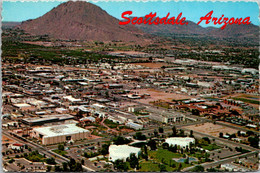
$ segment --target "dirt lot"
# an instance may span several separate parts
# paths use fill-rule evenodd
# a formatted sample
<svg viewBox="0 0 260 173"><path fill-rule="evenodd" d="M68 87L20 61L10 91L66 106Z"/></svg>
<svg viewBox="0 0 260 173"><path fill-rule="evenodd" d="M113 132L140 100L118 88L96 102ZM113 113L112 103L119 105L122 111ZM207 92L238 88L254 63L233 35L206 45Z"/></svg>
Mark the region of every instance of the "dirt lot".
<svg viewBox="0 0 260 173"><path fill-rule="evenodd" d="M142 103L149 104L149 102L160 100L170 102L174 99L176 100L187 99L193 98L193 97L185 95L172 93L166 93L162 91L160 91L153 89L141 89L137 90L135 90L133 91L139 93L137 94L142 94L146 93L151 95L150 96L144 99L137 100L140 101Z"/></svg>
<svg viewBox="0 0 260 173"><path fill-rule="evenodd" d="M151 68L155 69L158 68L162 68L160 67L165 66L168 64L166 63L134 63L134 65L139 65Z"/></svg>
<svg viewBox="0 0 260 173"><path fill-rule="evenodd" d="M13 143L15 142L15 141L9 138L4 135L2 135L2 144L10 143L8 144Z"/></svg>
<svg viewBox="0 0 260 173"><path fill-rule="evenodd" d="M212 136L219 137L219 133L222 132L224 134L228 133L231 134L236 133L237 131L237 130L230 128L219 125L218 125L211 123L205 123L201 124L188 126L186 128L191 130L196 131L207 134Z"/></svg>

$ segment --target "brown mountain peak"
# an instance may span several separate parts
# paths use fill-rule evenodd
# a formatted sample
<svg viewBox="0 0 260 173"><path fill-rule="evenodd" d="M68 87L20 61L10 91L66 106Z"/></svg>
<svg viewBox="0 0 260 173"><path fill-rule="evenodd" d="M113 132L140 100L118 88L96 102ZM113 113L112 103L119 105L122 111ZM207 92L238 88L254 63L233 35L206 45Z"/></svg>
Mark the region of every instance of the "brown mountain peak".
<svg viewBox="0 0 260 173"><path fill-rule="evenodd" d="M119 20L109 15L108 13L97 6L88 2L79 1L73 2L74 1L69 1L59 5L44 15L36 19L23 22L20 27L22 29L29 33L36 35L44 35L46 34L52 37L59 39L63 39L99 41L110 41L114 40L133 41L140 41L143 34L142 32L133 26L119 26Z"/></svg>

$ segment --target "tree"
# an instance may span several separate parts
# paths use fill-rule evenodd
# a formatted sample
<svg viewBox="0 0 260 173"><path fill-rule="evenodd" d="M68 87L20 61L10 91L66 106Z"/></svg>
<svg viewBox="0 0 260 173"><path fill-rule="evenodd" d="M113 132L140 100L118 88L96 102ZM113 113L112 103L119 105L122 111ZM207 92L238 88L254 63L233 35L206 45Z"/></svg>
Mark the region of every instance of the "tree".
<svg viewBox="0 0 260 173"><path fill-rule="evenodd" d="M156 150L157 149L155 140L150 139L152 140L148 141L148 144L146 145L150 146L151 150Z"/></svg>
<svg viewBox="0 0 260 173"><path fill-rule="evenodd" d="M193 130L190 130L190 134L189 137L193 137Z"/></svg>
<svg viewBox="0 0 260 173"><path fill-rule="evenodd" d="M47 164L56 164L56 162L54 158L52 156L51 158L47 158L46 161Z"/></svg>
<svg viewBox="0 0 260 173"><path fill-rule="evenodd" d="M63 151L64 151L64 145L60 144L58 146L58 150Z"/></svg>
<svg viewBox="0 0 260 173"><path fill-rule="evenodd" d="M126 172L128 170L128 166L127 166L126 162L122 161L124 160L118 159L114 162L114 168L117 169L117 170L122 172L122 171Z"/></svg>
<svg viewBox="0 0 260 173"><path fill-rule="evenodd" d="M134 134L134 139L141 140L146 140L146 136L141 133L143 132L136 132L135 136Z"/></svg>
<svg viewBox="0 0 260 173"><path fill-rule="evenodd" d="M221 138L223 138L223 133L221 131L219 134L220 139Z"/></svg>
<svg viewBox="0 0 260 173"><path fill-rule="evenodd" d="M102 155L105 155L109 153L109 146L111 145L107 144L103 144L100 152Z"/></svg>
<svg viewBox="0 0 260 173"><path fill-rule="evenodd" d="M166 166L164 164L160 164L159 166L160 170L160 172L167 172Z"/></svg>
<svg viewBox="0 0 260 173"><path fill-rule="evenodd" d="M116 136L113 140L114 144L116 145L120 145L127 144L131 142L129 139L119 136L117 138Z"/></svg>
<svg viewBox="0 0 260 173"><path fill-rule="evenodd" d="M52 167L48 165L46 171L46 172L50 172Z"/></svg>
<svg viewBox="0 0 260 173"><path fill-rule="evenodd" d="M169 148L169 144L165 142L165 143L162 144L163 149L168 149Z"/></svg>
<svg viewBox="0 0 260 173"><path fill-rule="evenodd" d="M184 161L185 164L189 164L189 157L187 157Z"/></svg>
<svg viewBox="0 0 260 173"><path fill-rule="evenodd" d="M195 166L191 171L194 172L204 172L204 167L200 165Z"/></svg>
<svg viewBox="0 0 260 173"><path fill-rule="evenodd" d="M68 163L67 162L63 162L62 165L63 167L63 171L66 172L68 171Z"/></svg>
<svg viewBox="0 0 260 173"><path fill-rule="evenodd" d="M84 159L81 159L81 165L84 165L85 161L84 163Z"/></svg>
<svg viewBox="0 0 260 173"><path fill-rule="evenodd" d="M57 172L61 172L62 170L60 167L60 166L55 165L54 171Z"/></svg>
<svg viewBox="0 0 260 173"><path fill-rule="evenodd" d="M179 163L177 170L180 171L182 167L182 165L183 164Z"/></svg>
<svg viewBox="0 0 260 173"><path fill-rule="evenodd" d="M158 134L158 132L155 128L154 132L154 136L156 136L157 138Z"/></svg>
<svg viewBox="0 0 260 173"><path fill-rule="evenodd" d="M177 130L175 126L173 126L172 131L173 132L172 136L175 137L177 136Z"/></svg>
<svg viewBox="0 0 260 173"><path fill-rule="evenodd" d="M250 146L254 147L255 148L259 148L259 137L257 136L253 136L255 137L249 137L248 140L250 144Z"/></svg>
<svg viewBox="0 0 260 173"><path fill-rule="evenodd" d="M164 133L164 131L163 127L159 127L158 129L159 133Z"/></svg>
<svg viewBox="0 0 260 173"><path fill-rule="evenodd" d="M130 167L133 168L137 168L139 165L139 161L135 154L133 153L131 153L129 159L128 158L130 165Z"/></svg>
<svg viewBox="0 0 260 173"><path fill-rule="evenodd" d="M192 114L195 115L200 115L200 111L197 109L192 109Z"/></svg>

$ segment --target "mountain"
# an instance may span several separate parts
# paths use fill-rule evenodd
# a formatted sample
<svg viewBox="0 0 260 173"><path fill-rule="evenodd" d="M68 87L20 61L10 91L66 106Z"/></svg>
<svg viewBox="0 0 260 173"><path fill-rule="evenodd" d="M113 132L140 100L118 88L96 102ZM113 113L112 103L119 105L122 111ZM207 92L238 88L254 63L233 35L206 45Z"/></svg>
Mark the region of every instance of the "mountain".
<svg viewBox="0 0 260 173"><path fill-rule="evenodd" d="M3 20L2 25L3 30L4 29L13 28L21 24L21 22L4 22Z"/></svg>
<svg viewBox="0 0 260 173"><path fill-rule="evenodd" d="M81 1L71 2L73 1L69 1L61 4L44 15L36 19L25 21L18 27L28 33L36 35L48 35L51 37L58 39L84 40L93 41L110 41L114 40L131 41L142 41L145 34L141 31L135 27L130 25L119 25L119 20L111 16L105 11L99 7L90 3Z"/></svg>

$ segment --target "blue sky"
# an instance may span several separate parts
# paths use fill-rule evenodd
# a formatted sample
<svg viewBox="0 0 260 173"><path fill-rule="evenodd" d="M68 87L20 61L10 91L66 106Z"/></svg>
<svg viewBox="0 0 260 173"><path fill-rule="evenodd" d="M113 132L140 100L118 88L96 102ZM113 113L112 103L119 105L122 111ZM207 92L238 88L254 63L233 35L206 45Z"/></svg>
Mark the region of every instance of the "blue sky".
<svg viewBox="0 0 260 173"><path fill-rule="evenodd" d="M189 20L193 21L197 23L200 19L200 17L204 16L213 9L214 12L212 17L221 17L222 13L226 17L244 17L250 17L253 24L258 25L260 23L258 18L259 14L259 8L257 2L210 2L182 1L174 2L176 1L164 2L160 1L154 2L114 2L111 1L107 2L92 2L106 11L111 15L119 19L121 19L122 12L130 10L133 11L132 16L143 16L152 12L157 12L158 16L162 17L166 16L169 11L171 15L168 17L177 16L181 12L183 13L182 17L186 17L188 21ZM49 2L44 1L36 2L17 2L3 1L2 21L22 21L30 19L34 19L43 15L47 12L61 3L63 3L59 1ZM209 24L207 25L203 22L201 24L202 26L214 26Z"/></svg>

